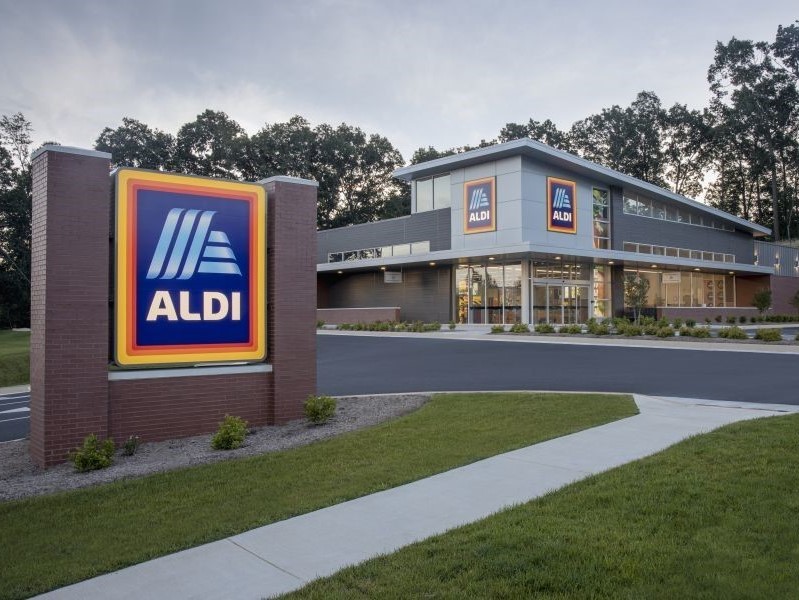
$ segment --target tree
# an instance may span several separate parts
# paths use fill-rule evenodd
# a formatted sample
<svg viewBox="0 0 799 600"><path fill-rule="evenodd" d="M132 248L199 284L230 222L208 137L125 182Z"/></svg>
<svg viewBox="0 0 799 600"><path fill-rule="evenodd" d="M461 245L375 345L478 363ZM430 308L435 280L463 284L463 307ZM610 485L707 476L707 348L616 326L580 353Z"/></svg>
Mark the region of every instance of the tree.
<svg viewBox="0 0 799 600"><path fill-rule="evenodd" d="M162 170L167 170L173 168L175 151L175 140L173 136L150 127L139 121L127 117L122 119L122 125L115 129L106 127L100 134L95 142L95 149L111 153L113 166L124 166Z"/></svg>
<svg viewBox="0 0 799 600"><path fill-rule="evenodd" d="M176 139L175 168L181 172L204 176L236 179L247 178L253 171L251 150L248 136L241 126L235 121L229 118L224 112L207 109L193 121L185 124L179 129Z"/></svg>
<svg viewBox="0 0 799 600"><path fill-rule="evenodd" d="M742 127L749 146L755 151L747 161L749 168L748 178L757 189L765 181L770 198L770 213L761 210L757 216L760 224L771 225L775 241L779 241L786 232L784 225L788 212L794 210L795 190L792 195L788 188L788 172L797 166L785 164L792 148L796 146L799 127L799 92L796 85L799 77L795 71L795 26L778 30L779 39L773 44L733 38L726 44L717 42L714 61L708 72L708 80L714 97L711 106L721 122L735 122Z"/></svg>
<svg viewBox="0 0 799 600"><path fill-rule="evenodd" d="M686 105L674 104L663 116L663 129L661 135L663 150L664 177L673 192L690 197L696 197L702 193L702 181L711 158L711 128L709 122L710 116L700 111L688 109Z"/></svg>
<svg viewBox="0 0 799 600"><path fill-rule="evenodd" d="M761 315L771 307L772 303L772 291L767 288L763 288L754 293L752 302L752 306L756 307Z"/></svg>
<svg viewBox="0 0 799 600"><path fill-rule="evenodd" d="M498 137L500 142L505 142L517 139L527 138L542 142L557 149L569 152L572 152L572 145L568 134L558 129L556 125L549 118L540 123L531 118L527 124L507 123L500 132Z"/></svg>
<svg viewBox="0 0 799 600"><path fill-rule="evenodd" d="M637 274L629 274L625 276L624 285L624 292L625 304L633 309L636 324L640 323L640 318L642 309L645 305L650 287L650 283L648 279L642 278Z"/></svg>
<svg viewBox="0 0 799 600"><path fill-rule="evenodd" d="M10 117L4 116L0 119L0 327L16 327L27 326L30 321L30 310L31 188L30 151L32 126L20 112Z"/></svg>

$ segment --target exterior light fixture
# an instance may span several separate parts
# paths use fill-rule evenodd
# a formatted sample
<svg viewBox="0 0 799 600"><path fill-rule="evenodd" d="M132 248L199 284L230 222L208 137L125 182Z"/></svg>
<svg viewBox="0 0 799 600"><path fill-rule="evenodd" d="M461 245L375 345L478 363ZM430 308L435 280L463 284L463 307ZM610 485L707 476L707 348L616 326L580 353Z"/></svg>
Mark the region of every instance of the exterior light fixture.
<svg viewBox="0 0 799 600"><path fill-rule="evenodd" d="M698 271L696 272L700 271L700 268L696 267L698 268L694 268L694 271Z"/></svg>
<svg viewBox="0 0 799 600"><path fill-rule="evenodd" d="M435 266L436 264L436 263L432 261L430 262L429 263L430 266Z"/></svg>
<svg viewBox="0 0 799 600"><path fill-rule="evenodd" d="M615 261L611 261L613 260L609 261L608 262L609 265L614 265L615 263Z"/></svg>
<svg viewBox="0 0 799 600"><path fill-rule="evenodd" d="M338 272L337 270L337 274L341 275L342 273L343 275L343 271L339 270Z"/></svg>
<svg viewBox="0 0 799 600"><path fill-rule="evenodd" d="M657 268L658 266L657 264L653 264L652 263L651 268Z"/></svg>
<svg viewBox="0 0 799 600"><path fill-rule="evenodd" d="M560 260L561 258L560 256L556 256L555 255L554 260Z"/></svg>
<svg viewBox="0 0 799 600"><path fill-rule="evenodd" d="M494 261L495 259L495 257L489 257L488 260L490 261Z"/></svg>
<svg viewBox="0 0 799 600"><path fill-rule="evenodd" d="M728 274L730 275L734 275L734 271L729 271Z"/></svg>
<svg viewBox="0 0 799 600"><path fill-rule="evenodd" d="M385 271L386 269L386 267L385 266L381 266L380 269L380 270Z"/></svg>

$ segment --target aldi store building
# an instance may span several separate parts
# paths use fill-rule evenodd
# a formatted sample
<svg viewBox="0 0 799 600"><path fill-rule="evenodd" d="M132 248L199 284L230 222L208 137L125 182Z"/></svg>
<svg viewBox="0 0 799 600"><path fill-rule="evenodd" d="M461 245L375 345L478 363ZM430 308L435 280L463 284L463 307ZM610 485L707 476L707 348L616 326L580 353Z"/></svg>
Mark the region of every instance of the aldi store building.
<svg viewBox="0 0 799 600"><path fill-rule="evenodd" d="M794 312L788 302L799 287L799 249L759 241L771 231L761 226L527 138L401 168L393 174L412 185L412 204L410 216L318 232L317 293L319 309L356 309L349 320L340 318L342 311L320 311L322 320L374 321L379 308L399 308L399 319L467 323L579 323L624 314L624 277L633 272L650 281L647 309L658 316L693 318L756 314L751 298L758 289L772 288L775 312Z"/></svg>

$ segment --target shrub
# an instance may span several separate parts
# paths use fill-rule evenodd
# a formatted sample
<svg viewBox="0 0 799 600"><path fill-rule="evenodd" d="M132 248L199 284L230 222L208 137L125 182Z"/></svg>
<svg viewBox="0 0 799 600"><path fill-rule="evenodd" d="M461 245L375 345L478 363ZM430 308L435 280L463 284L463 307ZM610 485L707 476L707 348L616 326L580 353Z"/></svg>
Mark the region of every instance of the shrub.
<svg viewBox="0 0 799 600"><path fill-rule="evenodd" d="M317 320L317 321L316 325L317 329L324 327L325 323L325 321L323 320Z"/></svg>
<svg viewBox="0 0 799 600"><path fill-rule="evenodd" d="M730 327L726 327L721 329L718 334L719 337L729 339L748 339L748 336L745 331L735 325Z"/></svg>
<svg viewBox="0 0 799 600"><path fill-rule="evenodd" d="M706 324L710 324L711 323L711 319L709 317L705 317L704 321Z"/></svg>
<svg viewBox="0 0 799 600"><path fill-rule="evenodd" d="M311 424L318 425L326 423L334 415L336 408L336 403L335 399L329 396L321 396L309 395L304 404L304 409L306 417Z"/></svg>
<svg viewBox="0 0 799 600"><path fill-rule="evenodd" d="M657 332L656 335L661 338L672 337L675 335L675 331L669 326L664 327L660 327Z"/></svg>
<svg viewBox="0 0 799 600"><path fill-rule="evenodd" d="M456 327L456 323L453 321L455 320L450 320L448 326L448 327L450 330L454 330Z"/></svg>
<svg viewBox="0 0 799 600"><path fill-rule="evenodd" d="M510 329L510 333L530 333L529 325L521 323L517 323L512 325Z"/></svg>
<svg viewBox="0 0 799 600"><path fill-rule="evenodd" d="M82 447L76 448L69 456L77 472L86 472L106 468L112 464L115 446L113 440L110 438L101 443L95 434L90 434L84 440Z"/></svg>
<svg viewBox="0 0 799 600"><path fill-rule="evenodd" d="M694 328L696 325L696 321L693 319L690 318L685 320L685 325L689 328Z"/></svg>
<svg viewBox="0 0 799 600"><path fill-rule="evenodd" d="M587 325L587 333L595 335L609 335L610 331L610 326L608 322L599 323L594 319L590 319Z"/></svg>
<svg viewBox="0 0 799 600"><path fill-rule="evenodd" d="M582 334L582 327L577 324L571 324L569 325L565 325L559 328L558 333L569 334Z"/></svg>
<svg viewBox="0 0 799 600"><path fill-rule="evenodd" d="M728 316L726 320L727 323L730 324L735 324L736 322L736 318L733 316Z"/></svg>
<svg viewBox="0 0 799 600"><path fill-rule="evenodd" d="M504 326L500 325L492 325L490 333L495 334L499 333L503 333L506 331L505 330Z"/></svg>
<svg viewBox="0 0 799 600"><path fill-rule="evenodd" d="M136 452L140 444L140 440L138 436L132 435L123 443L122 454L125 456L133 456Z"/></svg>
<svg viewBox="0 0 799 600"><path fill-rule="evenodd" d="M212 438L211 443L212 448L218 450L228 450L235 449L241 446L247 434L247 422L239 417L229 415L225 415L223 421L221 422L217 431Z"/></svg>
<svg viewBox="0 0 799 600"><path fill-rule="evenodd" d="M674 321L673 325L675 329L679 330L681 327L683 323L683 320L680 318L675 318Z"/></svg>
<svg viewBox="0 0 799 600"><path fill-rule="evenodd" d="M722 321L722 316L720 315L716 315L715 318L714 318L717 323L721 323Z"/></svg>
<svg viewBox="0 0 799 600"><path fill-rule="evenodd" d="M540 323L534 327L536 333L546 334L555 332L555 327L548 323Z"/></svg>
<svg viewBox="0 0 799 600"><path fill-rule="evenodd" d="M757 308L761 315L772 306L772 294L771 289L765 288L757 291L753 296L752 305Z"/></svg>
<svg viewBox="0 0 799 600"><path fill-rule="evenodd" d="M657 322L657 326L660 328L668 327L670 326L669 321L665 317L661 317Z"/></svg>
<svg viewBox="0 0 799 600"><path fill-rule="evenodd" d="M742 324L745 323L746 323L746 316L742 315L741 315L738 320L738 322Z"/></svg>
<svg viewBox="0 0 799 600"><path fill-rule="evenodd" d="M710 327L697 327L693 329L693 337L700 338L710 338Z"/></svg>
<svg viewBox="0 0 799 600"><path fill-rule="evenodd" d="M646 325L642 327L642 331L644 335L657 335L660 328L656 323L652 323Z"/></svg>
<svg viewBox="0 0 799 600"><path fill-rule="evenodd" d="M628 324L623 330L623 335L628 336L638 336L642 335L642 327L632 324Z"/></svg>
<svg viewBox="0 0 799 600"><path fill-rule="evenodd" d="M797 333L795 337L795 340L798 341L799 341L799 333Z"/></svg>
<svg viewBox="0 0 799 600"><path fill-rule="evenodd" d="M780 329L776 328L764 328L757 331L755 335L755 339L768 342L773 342L782 341L782 333Z"/></svg>

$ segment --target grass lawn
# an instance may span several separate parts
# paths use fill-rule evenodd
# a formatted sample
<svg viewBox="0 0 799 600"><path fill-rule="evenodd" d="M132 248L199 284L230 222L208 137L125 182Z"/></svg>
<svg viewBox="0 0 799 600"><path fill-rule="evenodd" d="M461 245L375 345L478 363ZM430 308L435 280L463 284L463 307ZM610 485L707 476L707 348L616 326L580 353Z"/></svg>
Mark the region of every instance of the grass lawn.
<svg viewBox="0 0 799 600"><path fill-rule="evenodd" d="M0 330L0 387L29 383L29 352L30 332L18 332L7 330Z"/></svg>
<svg viewBox="0 0 799 600"><path fill-rule="evenodd" d="M292 598L599 598L797 598L799 584L799 414L734 424L707 435L693 438L656 455L575 484L540 499L347 570L288 596Z"/></svg>
<svg viewBox="0 0 799 600"><path fill-rule="evenodd" d="M465 394L437 395L419 411L385 424L292 450L172 472L62 494L0 504L0 598L24 597L159 556L434 474L493 455L638 413L632 397L620 395L550 394Z"/></svg>

